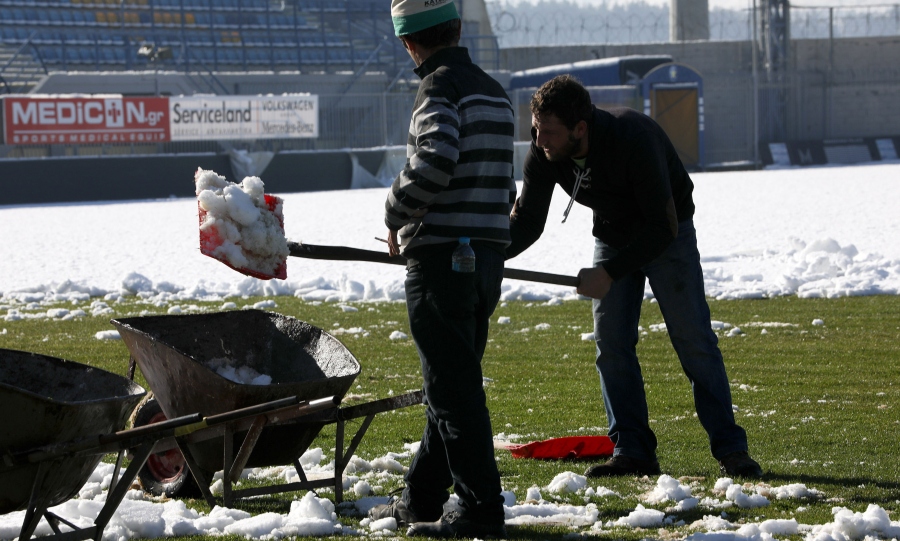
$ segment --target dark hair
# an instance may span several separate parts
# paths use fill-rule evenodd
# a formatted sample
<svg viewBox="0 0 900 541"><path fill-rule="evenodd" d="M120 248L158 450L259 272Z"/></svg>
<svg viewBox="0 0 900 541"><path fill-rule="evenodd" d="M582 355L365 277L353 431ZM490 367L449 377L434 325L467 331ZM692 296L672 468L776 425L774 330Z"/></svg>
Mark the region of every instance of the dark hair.
<svg viewBox="0 0 900 541"><path fill-rule="evenodd" d="M551 113L557 116L568 129L572 130L579 121L589 121L592 113L592 107L590 95L578 79L568 74L558 76L543 84L532 97L530 104L531 112L538 117L547 113Z"/></svg>
<svg viewBox="0 0 900 541"><path fill-rule="evenodd" d="M427 49L433 49L437 47L456 46L459 41L459 34L461 26L461 21L458 17L418 31L401 36Z"/></svg>

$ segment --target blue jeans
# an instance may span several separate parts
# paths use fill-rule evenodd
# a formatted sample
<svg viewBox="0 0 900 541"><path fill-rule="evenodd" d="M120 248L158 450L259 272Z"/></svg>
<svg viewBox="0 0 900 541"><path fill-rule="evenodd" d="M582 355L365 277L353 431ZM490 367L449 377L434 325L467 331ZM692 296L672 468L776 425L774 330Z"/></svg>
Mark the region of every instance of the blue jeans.
<svg viewBox="0 0 900 541"><path fill-rule="evenodd" d="M426 407L426 424L419 449L405 477L404 503L418 516L436 520L449 496L448 488L452 486L459 498L459 504L468 518L483 523L504 523L504 514L500 478L494 455L493 436L483 385L481 363L488 336L489 320L499 300L505 259L501 253L477 244L473 246L476 256L476 271L472 273L454 272L451 268L451 252L454 247L410 266L405 283L410 329L420 356Z"/></svg>
<svg viewBox="0 0 900 541"><path fill-rule="evenodd" d="M609 436L615 443L614 455L623 455L644 460L656 460L657 438L650 428L643 378L637 356L638 326L646 278L658 302L670 339L692 388L697 416L708 435L713 456L719 460L729 453L748 450L746 432L735 423L729 384L717 337L711 328L709 308L705 296L703 277L693 221L689 220L680 223L677 237L662 254L639 270L614 282L605 298L593 301L593 309L597 355L596 361L609 425ZM594 267L615 256L618 251L595 238Z"/></svg>

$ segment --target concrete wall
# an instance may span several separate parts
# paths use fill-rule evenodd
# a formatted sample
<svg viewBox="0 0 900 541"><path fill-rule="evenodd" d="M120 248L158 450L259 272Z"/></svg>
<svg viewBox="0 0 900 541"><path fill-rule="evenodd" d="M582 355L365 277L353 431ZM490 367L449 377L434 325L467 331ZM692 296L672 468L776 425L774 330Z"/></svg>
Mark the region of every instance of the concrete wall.
<svg viewBox="0 0 900 541"><path fill-rule="evenodd" d="M0 205L9 205L143 199L194 196L193 176L198 167L213 170L230 181L241 181L235 174L228 154L172 154L155 156L72 157L0 160ZM261 173L268 194L349 189L355 175L353 159L371 175L376 174L384 158L386 148L335 151L305 151L277 153Z"/></svg>

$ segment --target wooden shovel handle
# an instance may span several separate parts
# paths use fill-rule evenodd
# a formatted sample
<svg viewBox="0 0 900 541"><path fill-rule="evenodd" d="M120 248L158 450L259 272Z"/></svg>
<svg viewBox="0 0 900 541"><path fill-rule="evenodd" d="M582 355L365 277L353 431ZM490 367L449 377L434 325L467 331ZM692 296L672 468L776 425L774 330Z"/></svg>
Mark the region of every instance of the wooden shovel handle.
<svg viewBox="0 0 900 541"><path fill-rule="evenodd" d="M342 246L334 246L312 245L289 241L288 246L291 256L311 259L361 261L402 265L406 265L406 259L401 256L390 256L388 253ZM578 277L533 271L506 268L503 273L505 278L575 287L579 285Z"/></svg>

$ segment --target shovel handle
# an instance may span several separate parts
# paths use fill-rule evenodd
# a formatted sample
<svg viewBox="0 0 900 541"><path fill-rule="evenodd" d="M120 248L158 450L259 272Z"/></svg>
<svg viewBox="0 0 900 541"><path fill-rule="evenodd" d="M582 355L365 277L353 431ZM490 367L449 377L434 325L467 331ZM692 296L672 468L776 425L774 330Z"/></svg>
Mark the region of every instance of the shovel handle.
<svg viewBox="0 0 900 541"><path fill-rule="evenodd" d="M288 241L288 247L291 256L311 259L361 261L402 265L406 265L406 259L401 256L391 256L387 253L350 247L314 245ZM504 268L504 278L574 287L578 287L580 281L577 277L534 271Z"/></svg>

